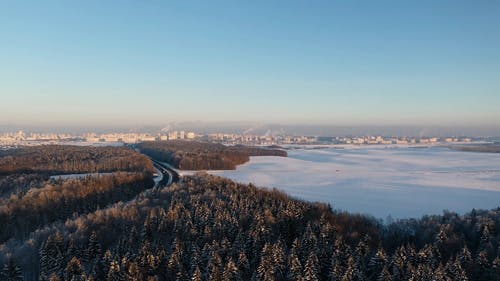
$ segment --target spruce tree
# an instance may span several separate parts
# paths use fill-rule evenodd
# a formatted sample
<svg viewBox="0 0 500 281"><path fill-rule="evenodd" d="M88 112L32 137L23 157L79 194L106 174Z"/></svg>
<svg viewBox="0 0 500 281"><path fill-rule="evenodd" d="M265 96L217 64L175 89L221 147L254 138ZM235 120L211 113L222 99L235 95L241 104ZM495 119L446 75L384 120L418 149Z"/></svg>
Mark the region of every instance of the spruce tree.
<svg viewBox="0 0 500 281"><path fill-rule="evenodd" d="M302 281L303 279L303 273L302 275L303 269L300 260L297 255L297 254L293 249L292 251L289 258L287 279L293 281Z"/></svg>
<svg viewBox="0 0 500 281"><path fill-rule="evenodd" d="M392 281L392 276L386 265L384 265L382 269L378 275L376 280L379 281Z"/></svg>
<svg viewBox="0 0 500 281"><path fill-rule="evenodd" d="M117 261L112 261L110 265L108 274L107 275L107 280L110 281L122 281L125 279L125 275L122 271L120 265Z"/></svg>
<svg viewBox="0 0 500 281"><path fill-rule="evenodd" d="M207 269L208 267L208 280L213 281L221 281L222 279L222 270L221 268L222 260L219 255L215 252L213 252L208 264Z"/></svg>
<svg viewBox="0 0 500 281"><path fill-rule="evenodd" d="M339 262L337 262L337 260L335 256L332 256L331 268L328 276L328 280L331 281L341 281L343 276L343 269Z"/></svg>
<svg viewBox="0 0 500 281"><path fill-rule="evenodd" d="M456 258L451 268L453 277L453 280L460 281L467 281L469 280L466 272L463 268L459 257L456 257Z"/></svg>
<svg viewBox="0 0 500 281"><path fill-rule="evenodd" d="M197 266L196 266L191 275L191 279L189 280L194 281L201 281L203 280L203 276L201 272L199 267Z"/></svg>
<svg viewBox="0 0 500 281"><path fill-rule="evenodd" d="M273 245L272 249L273 259L273 263L276 273L276 279L281 280L285 278L285 271L286 259L285 261L286 256L284 246L280 239L279 238L277 243Z"/></svg>
<svg viewBox="0 0 500 281"><path fill-rule="evenodd" d="M272 247L270 244L266 243L264 246L261 254L260 263L257 269L257 272L260 279L265 281L276 280L276 269L274 266L273 258Z"/></svg>
<svg viewBox="0 0 500 281"><path fill-rule="evenodd" d="M101 247L97 237L97 234L94 230L89 237L88 245L86 251L86 260L89 262L93 261L101 255Z"/></svg>
<svg viewBox="0 0 500 281"><path fill-rule="evenodd" d="M240 252L238 259L238 266L240 274L243 280L248 280L250 277L251 272L249 260L248 260L247 256L243 250L242 252Z"/></svg>
<svg viewBox="0 0 500 281"><path fill-rule="evenodd" d="M369 277L372 279L379 276L383 268L387 266L388 262L387 261L387 256L383 248L379 247L377 251L373 257L370 260L368 264Z"/></svg>
<svg viewBox="0 0 500 281"><path fill-rule="evenodd" d="M500 257L498 256L493 260L492 264L492 268L496 274L497 275L500 277Z"/></svg>
<svg viewBox="0 0 500 281"><path fill-rule="evenodd" d="M235 262L234 262L232 258L230 258L225 267L224 270L222 277L223 281L235 281L242 280Z"/></svg>
<svg viewBox="0 0 500 281"><path fill-rule="evenodd" d="M315 281L320 280L319 271L319 263L316 254L313 252L311 252L308 258L304 267L304 280L307 281Z"/></svg>
<svg viewBox="0 0 500 281"><path fill-rule="evenodd" d="M81 281L85 280L83 275L84 273L82 265L79 259L75 257L73 257L68 263L65 270L65 280L70 280Z"/></svg>
<svg viewBox="0 0 500 281"><path fill-rule="evenodd" d="M10 257L0 273L1 280L6 281L22 281L23 279L22 272L20 268L11 257Z"/></svg>

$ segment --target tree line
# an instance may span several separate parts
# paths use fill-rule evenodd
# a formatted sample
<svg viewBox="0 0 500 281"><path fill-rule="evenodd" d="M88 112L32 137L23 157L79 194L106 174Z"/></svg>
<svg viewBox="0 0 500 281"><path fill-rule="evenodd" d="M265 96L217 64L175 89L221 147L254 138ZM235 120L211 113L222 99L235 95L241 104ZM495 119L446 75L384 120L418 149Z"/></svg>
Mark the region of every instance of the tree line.
<svg viewBox="0 0 500 281"><path fill-rule="evenodd" d="M16 173L21 173L28 174L32 173L52 175L62 174L81 173L110 172L119 171L142 172L153 172L154 170L152 163L146 156L126 147L102 147L59 145L40 145L42 146L23 147L0 151L0 175L8 175Z"/></svg>
<svg viewBox="0 0 500 281"><path fill-rule="evenodd" d="M228 146L217 143L213 143L193 141L171 140L169 141L160 141L144 142L137 145L141 152L160 161L166 162L181 170L229 170L236 169L236 166L248 162L251 156L278 156L287 157L287 152L280 149L243 146L244 145Z"/></svg>
<svg viewBox="0 0 500 281"><path fill-rule="evenodd" d="M328 205L296 200L279 191L259 188L204 174L183 178L180 182L167 189L145 195L127 203L121 203L42 228L34 232L27 238L5 244L0 247L0 262L4 263L4 276L15 276L30 280L341 280L500 280L500 208L488 211L476 211L463 215L447 212L440 216L429 216L418 219L396 221L388 225L366 216L335 211Z"/></svg>

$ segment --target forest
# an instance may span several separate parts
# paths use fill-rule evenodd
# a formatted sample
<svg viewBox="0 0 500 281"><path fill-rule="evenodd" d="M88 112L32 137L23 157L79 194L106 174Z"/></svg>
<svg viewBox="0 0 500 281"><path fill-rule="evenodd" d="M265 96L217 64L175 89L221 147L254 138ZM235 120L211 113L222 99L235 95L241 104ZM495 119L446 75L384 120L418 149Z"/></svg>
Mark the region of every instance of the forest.
<svg viewBox="0 0 500 281"><path fill-rule="evenodd" d="M0 247L0 262L4 262L3 276L15 276L30 280L345 280L500 280L500 235L498 231L500 224L500 208L488 211L475 210L464 215L447 212L440 216L430 216L384 224L371 217L332 210L332 206L296 200L279 191L236 183L228 179L205 174L184 177L177 183L154 193L149 193L126 203L122 202L37 229L24 239L12 239Z"/></svg>
<svg viewBox="0 0 500 281"><path fill-rule="evenodd" d="M110 175L94 176L64 180L49 180L35 186L24 193L11 194L8 198L0 198L0 243L4 242L11 237L24 238L38 228L58 220L65 220L74 216L91 212L115 202L130 200L148 187L153 185L152 178L143 173L117 172Z"/></svg>
<svg viewBox="0 0 500 281"><path fill-rule="evenodd" d="M281 149L260 147L254 147L239 145L231 146L215 143L193 141L171 140L169 141L164 141L144 142L137 145L141 152L160 161L166 162L179 169L184 170L233 170L238 165L248 162L251 156L278 156L287 157L287 152Z"/></svg>
<svg viewBox="0 0 500 281"><path fill-rule="evenodd" d="M301 201L275 189L268 189L202 173L182 177L171 186L153 189L153 164L149 158L127 147L110 148L53 146L41 146L1 152L0 161L3 172L0 176L0 280L49 280L53 281L96 280L218 280L326 280L330 281L375 280L397 281L402 280L487 280L500 281L500 208L489 210L473 210L463 216L449 211L439 215L384 223L370 216L339 211L327 204ZM213 145L203 150L202 143L194 143L170 147L162 143L148 143L141 145L140 150L150 149L151 156L172 154L181 159L183 154L193 158L214 155L255 155L282 152L255 148ZM88 175L67 178L49 177L57 174L83 173Z"/></svg>
<svg viewBox="0 0 500 281"><path fill-rule="evenodd" d="M60 223L107 207L118 202L126 202L133 199L143 191L154 186L152 177L154 170L152 162L147 156L140 154L129 148L121 147L94 147L51 145L46 146L24 147L0 151L0 250L13 241L22 241L26 239L32 234L55 223ZM12 273L7 274L0 273L0 280L39 280L36 278L22 278L17 274L11 274L17 270L12 259L8 258L3 269ZM58 177L66 174L70 174L68 178ZM3 261L7 256L2 256Z"/></svg>
<svg viewBox="0 0 500 281"><path fill-rule="evenodd" d="M33 173L48 175L68 174L79 173L111 172L118 171L143 172L153 172L153 164L146 156L126 147L118 147L108 146L102 147L59 145L42 145L40 146L30 146L6 150L0 150L0 175L8 175L16 173L22 173L26 174Z"/></svg>

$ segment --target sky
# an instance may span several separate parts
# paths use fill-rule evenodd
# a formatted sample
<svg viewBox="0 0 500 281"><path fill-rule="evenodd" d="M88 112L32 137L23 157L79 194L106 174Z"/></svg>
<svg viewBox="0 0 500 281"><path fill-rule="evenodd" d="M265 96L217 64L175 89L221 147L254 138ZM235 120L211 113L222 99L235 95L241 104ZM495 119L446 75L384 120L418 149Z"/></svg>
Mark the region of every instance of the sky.
<svg viewBox="0 0 500 281"><path fill-rule="evenodd" d="M318 125L437 126L500 127L500 1L421 0L415 1L128 1L30 1L2 0L0 6L0 126L28 125L33 126L117 126L158 125L170 122L241 122Z"/></svg>

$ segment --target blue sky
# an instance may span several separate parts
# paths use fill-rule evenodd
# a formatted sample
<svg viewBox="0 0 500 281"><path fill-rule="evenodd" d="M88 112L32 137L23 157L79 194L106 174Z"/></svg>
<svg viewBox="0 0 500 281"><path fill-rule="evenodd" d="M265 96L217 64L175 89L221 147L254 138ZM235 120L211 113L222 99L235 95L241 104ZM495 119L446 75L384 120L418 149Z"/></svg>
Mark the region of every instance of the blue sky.
<svg viewBox="0 0 500 281"><path fill-rule="evenodd" d="M500 119L500 1L174 1L50 1L0 1L0 124L61 125L126 124L160 124L173 121L201 121L211 122L238 121L313 124L443 125L492 126Z"/></svg>

